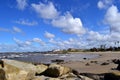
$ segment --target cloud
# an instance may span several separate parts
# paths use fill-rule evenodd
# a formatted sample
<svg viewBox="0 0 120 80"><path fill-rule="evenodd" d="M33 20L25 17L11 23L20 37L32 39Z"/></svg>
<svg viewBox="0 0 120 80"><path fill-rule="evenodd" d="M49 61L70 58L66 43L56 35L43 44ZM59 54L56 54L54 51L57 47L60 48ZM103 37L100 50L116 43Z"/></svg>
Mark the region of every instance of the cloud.
<svg viewBox="0 0 120 80"><path fill-rule="evenodd" d="M20 28L16 27L12 27L12 29L4 28L0 28L0 31L4 32L13 33L23 33L23 32Z"/></svg>
<svg viewBox="0 0 120 80"><path fill-rule="evenodd" d="M6 28L0 28L0 31L3 32L12 32L12 31Z"/></svg>
<svg viewBox="0 0 120 80"><path fill-rule="evenodd" d="M41 49L43 49L45 45L45 41L44 43L40 38L34 38L30 40L27 40L23 41L16 38L13 38L13 39L16 44L16 45L15 49L19 51L44 51ZM36 46L37 43L38 46ZM14 43L14 45L15 45L15 44Z"/></svg>
<svg viewBox="0 0 120 80"><path fill-rule="evenodd" d="M50 38L50 39L55 37L55 35L46 31L44 35L46 38Z"/></svg>
<svg viewBox="0 0 120 80"><path fill-rule="evenodd" d="M26 47L31 45L31 41L26 41L24 42L15 38L12 40L14 40L16 44L20 47Z"/></svg>
<svg viewBox="0 0 120 80"><path fill-rule="evenodd" d="M105 23L109 25L110 27L111 32L120 32L120 13L118 9L115 5L112 5L107 11L105 15L105 20L104 18Z"/></svg>
<svg viewBox="0 0 120 80"><path fill-rule="evenodd" d="M35 12L39 14L39 16L43 18L43 19L50 20L50 23L55 27L60 28L62 32L69 34L74 34L81 35L85 33L86 31L84 27L83 26L82 22L80 18L75 18L69 13L71 12L67 12L63 15L60 15L58 11L55 7L52 2L47 3L49 4L38 3L40 4L31 4L32 8L36 11Z"/></svg>
<svg viewBox="0 0 120 80"><path fill-rule="evenodd" d="M47 3L49 4L44 4L40 2L39 4L31 4L32 7L37 14L41 17L45 19L52 19L56 18L59 14L59 13L55 7L52 2Z"/></svg>
<svg viewBox="0 0 120 80"><path fill-rule="evenodd" d="M13 32L18 33L22 33L22 30L21 29L17 27L13 27Z"/></svg>
<svg viewBox="0 0 120 80"><path fill-rule="evenodd" d="M88 34L88 38L86 38L90 41L106 41L110 40L110 35L106 34L101 34L98 32L93 31L89 31Z"/></svg>
<svg viewBox="0 0 120 80"><path fill-rule="evenodd" d="M27 0L16 0L17 4L17 8L20 10L23 10L27 7L28 3L27 5Z"/></svg>
<svg viewBox="0 0 120 80"><path fill-rule="evenodd" d="M63 16L59 16L56 20L55 18L52 22L52 25L56 27L61 28L63 32L70 34L75 34L80 35L85 33L85 28L83 26L82 22L80 18L75 18L68 12Z"/></svg>
<svg viewBox="0 0 120 80"><path fill-rule="evenodd" d="M16 21L15 22L15 23L28 26L33 26L38 25L38 22L37 21L33 21L31 22L28 20L22 20L24 19Z"/></svg>
<svg viewBox="0 0 120 80"><path fill-rule="evenodd" d="M99 0L98 4L97 5L99 9L105 9L112 5L113 1L114 0Z"/></svg>
<svg viewBox="0 0 120 80"><path fill-rule="evenodd" d="M79 39L81 38L70 38L66 40L62 40L60 39L58 40L54 39L50 39L49 42L51 44L54 46L54 49L64 49L73 48L77 48L82 49L80 48L85 48L87 44L87 42L84 42L86 41Z"/></svg>
<svg viewBox="0 0 120 80"><path fill-rule="evenodd" d="M33 38L33 40L31 41L38 43L39 43L44 46L45 45L45 41L44 43L40 38Z"/></svg>

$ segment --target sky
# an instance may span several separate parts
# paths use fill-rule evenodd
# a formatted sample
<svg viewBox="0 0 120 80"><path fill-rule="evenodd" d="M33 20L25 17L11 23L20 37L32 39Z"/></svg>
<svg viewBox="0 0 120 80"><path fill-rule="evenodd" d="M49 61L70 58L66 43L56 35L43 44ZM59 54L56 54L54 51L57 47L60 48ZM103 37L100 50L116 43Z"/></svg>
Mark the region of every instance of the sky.
<svg viewBox="0 0 120 80"><path fill-rule="evenodd" d="M120 0L0 0L0 52L17 52L38 51L48 51L58 49L66 49L70 48L83 49L88 49L94 47L100 47L100 45L106 45L106 47L113 46L119 46L119 44L117 45L114 44L115 42L120 41Z"/></svg>

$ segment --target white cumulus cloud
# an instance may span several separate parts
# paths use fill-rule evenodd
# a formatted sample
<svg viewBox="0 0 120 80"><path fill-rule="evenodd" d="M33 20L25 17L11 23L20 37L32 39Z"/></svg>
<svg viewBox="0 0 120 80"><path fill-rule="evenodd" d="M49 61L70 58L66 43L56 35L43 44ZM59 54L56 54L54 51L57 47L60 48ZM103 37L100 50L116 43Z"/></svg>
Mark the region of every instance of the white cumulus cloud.
<svg viewBox="0 0 120 80"><path fill-rule="evenodd" d="M13 31L18 33L22 33L22 30L21 29L17 27L13 27Z"/></svg>
<svg viewBox="0 0 120 80"><path fill-rule="evenodd" d="M47 3L49 4L38 3L40 4L33 4L35 3L31 4L32 7L39 16L45 19L52 19L57 17L59 13L58 12L56 8L55 7L52 2Z"/></svg>
<svg viewBox="0 0 120 80"><path fill-rule="evenodd" d="M61 28L63 32L71 34L75 34L80 35L85 33L85 28L83 26L82 22L80 18L75 18L68 12L63 16L59 16L56 20L55 18L52 22L52 25L56 27Z"/></svg>
<svg viewBox="0 0 120 80"><path fill-rule="evenodd" d="M24 10L28 4L27 5L27 0L16 0L17 4L17 8L21 10Z"/></svg>
<svg viewBox="0 0 120 80"><path fill-rule="evenodd" d="M111 4L112 6L113 0L99 0L97 5L99 9L105 9L109 7Z"/></svg>
<svg viewBox="0 0 120 80"><path fill-rule="evenodd" d="M55 37L55 35L46 31L44 35L46 38L50 38L50 39Z"/></svg>
<svg viewBox="0 0 120 80"><path fill-rule="evenodd" d="M93 41L106 41L110 40L110 35L106 34L101 34L98 32L93 31L89 31L88 34L88 40Z"/></svg>
<svg viewBox="0 0 120 80"><path fill-rule="evenodd" d="M33 38L33 40L32 41L40 44L44 46L45 45L45 41L44 43L40 38Z"/></svg>
<svg viewBox="0 0 120 80"><path fill-rule="evenodd" d="M120 34L120 12L117 7L118 6L112 5L107 11L105 17L105 23L109 25L110 27L111 32L119 32Z"/></svg>

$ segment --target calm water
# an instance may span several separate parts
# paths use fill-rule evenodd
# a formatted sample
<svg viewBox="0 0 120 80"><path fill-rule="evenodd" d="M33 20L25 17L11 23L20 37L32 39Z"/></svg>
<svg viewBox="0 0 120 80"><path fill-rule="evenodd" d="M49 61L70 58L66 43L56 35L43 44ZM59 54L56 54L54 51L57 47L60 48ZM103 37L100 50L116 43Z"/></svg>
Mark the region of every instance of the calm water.
<svg viewBox="0 0 120 80"><path fill-rule="evenodd" d="M48 54L34 53L18 53L20 54L16 53L3 53L1 54L0 55L0 59L4 59L5 58L18 60L23 61L29 62L42 63L51 63L51 60L60 59L64 60L65 61L79 61L83 60L83 58L91 59L92 58L96 58L100 56L96 54L97 55L89 54Z"/></svg>

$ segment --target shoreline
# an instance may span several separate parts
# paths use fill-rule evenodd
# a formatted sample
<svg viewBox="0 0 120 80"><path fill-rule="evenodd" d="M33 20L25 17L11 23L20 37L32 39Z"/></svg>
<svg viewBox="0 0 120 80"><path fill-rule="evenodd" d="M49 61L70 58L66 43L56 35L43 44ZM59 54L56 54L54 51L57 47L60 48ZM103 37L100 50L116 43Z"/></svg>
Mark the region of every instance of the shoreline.
<svg viewBox="0 0 120 80"><path fill-rule="evenodd" d="M74 69L81 73L86 73L101 74L113 72L117 72L115 73L120 72L114 69L117 68L117 64L115 64L111 61L114 59L119 59L120 57L120 52L84 52L80 53L82 52L78 52L76 53L83 54L97 54L101 56L97 58L88 59L81 61L70 61L62 64L62 65L70 67L73 69Z"/></svg>

